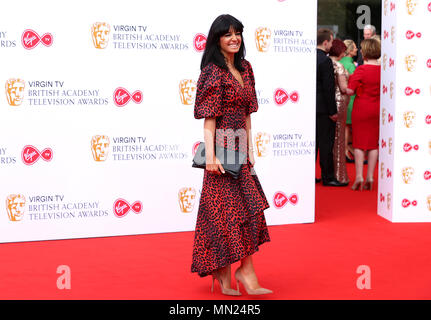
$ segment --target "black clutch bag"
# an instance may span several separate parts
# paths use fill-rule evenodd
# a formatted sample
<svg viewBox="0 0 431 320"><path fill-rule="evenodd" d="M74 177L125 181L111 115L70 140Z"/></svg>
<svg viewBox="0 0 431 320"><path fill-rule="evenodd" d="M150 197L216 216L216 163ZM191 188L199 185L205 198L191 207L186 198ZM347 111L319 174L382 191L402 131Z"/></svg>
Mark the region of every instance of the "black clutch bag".
<svg viewBox="0 0 431 320"><path fill-rule="evenodd" d="M221 163L225 171L230 174L233 178L238 179L240 171L243 164L247 159L247 154L236 151L230 150L216 145L215 148L216 157ZM206 167L205 142L200 142L195 155L193 161L192 167L205 169Z"/></svg>

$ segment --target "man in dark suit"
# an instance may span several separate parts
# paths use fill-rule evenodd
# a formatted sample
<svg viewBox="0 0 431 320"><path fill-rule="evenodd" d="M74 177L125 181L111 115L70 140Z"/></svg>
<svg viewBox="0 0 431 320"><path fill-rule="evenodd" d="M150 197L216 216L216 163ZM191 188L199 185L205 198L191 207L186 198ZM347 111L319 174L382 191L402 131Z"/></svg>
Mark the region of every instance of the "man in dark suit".
<svg viewBox="0 0 431 320"><path fill-rule="evenodd" d="M335 128L337 117L337 108L335 98L335 79L332 61L327 55L332 45L333 37L332 31L328 29L319 29L317 32L317 56L316 101L316 159L319 152L322 182L324 186L346 186L348 183L341 183L334 178L333 148L335 136Z"/></svg>

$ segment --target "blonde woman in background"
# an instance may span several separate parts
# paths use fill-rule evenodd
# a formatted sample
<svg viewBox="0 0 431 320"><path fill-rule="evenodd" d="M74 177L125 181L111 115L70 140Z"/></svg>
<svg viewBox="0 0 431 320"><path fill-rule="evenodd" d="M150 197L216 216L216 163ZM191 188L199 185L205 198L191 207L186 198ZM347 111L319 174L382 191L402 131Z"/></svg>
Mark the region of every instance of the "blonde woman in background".
<svg viewBox="0 0 431 320"><path fill-rule="evenodd" d="M352 136L351 115L354 101L356 94L350 97L349 103L347 109L346 123L345 132L345 146L346 162L354 162L354 150L351 144L352 142ZM344 44L345 44L347 48L345 52L345 56L338 61L344 66L344 67L350 75L353 74L356 68L353 58L357 55L358 49L354 41L352 40L344 40Z"/></svg>
<svg viewBox="0 0 431 320"><path fill-rule="evenodd" d="M381 46L381 39L380 35L376 34L372 36L371 39L373 39L377 40L380 44ZM377 61L380 65L381 62L381 56Z"/></svg>

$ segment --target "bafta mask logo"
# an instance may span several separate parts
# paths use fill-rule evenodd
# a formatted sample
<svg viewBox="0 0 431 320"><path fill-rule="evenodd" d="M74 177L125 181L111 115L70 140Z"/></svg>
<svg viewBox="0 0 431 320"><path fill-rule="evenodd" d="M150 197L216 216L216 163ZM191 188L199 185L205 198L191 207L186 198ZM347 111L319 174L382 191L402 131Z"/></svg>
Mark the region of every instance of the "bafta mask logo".
<svg viewBox="0 0 431 320"><path fill-rule="evenodd" d="M196 196L196 192L194 188L188 187L184 187L179 190L178 195L179 206L182 213L191 213L193 210L195 202Z"/></svg>
<svg viewBox="0 0 431 320"><path fill-rule="evenodd" d="M393 97L394 91L394 84L391 80L390 85L390 99L394 98Z"/></svg>
<svg viewBox="0 0 431 320"><path fill-rule="evenodd" d="M179 87L179 91L181 102L184 105L193 105L195 100L196 88L196 82L192 80L188 79L184 79L180 81Z"/></svg>
<svg viewBox="0 0 431 320"><path fill-rule="evenodd" d="M391 208L391 203L392 197L391 193L387 193L387 198L386 196L387 200L387 209L390 210Z"/></svg>
<svg viewBox="0 0 431 320"><path fill-rule="evenodd" d="M407 12L409 15L413 15L417 5L417 0L407 0L406 3Z"/></svg>
<svg viewBox="0 0 431 320"><path fill-rule="evenodd" d="M8 215L10 221L19 221L23 220L25 211L25 206L26 200L24 196L20 194L11 194L13 195L9 195L6 199L6 207Z"/></svg>
<svg viewBox="0 0 431 320"><path fill-rule="evenodd" d="M404 124L406 128L410 128L414 127L415 123L416 113L413 111L407 111L403 113Z"/></svg>
<svg viewBox="0 0 431 320"><path fill-rule="evenodd" d="M389 2L388 0L384 0L384 15L386 16L388 12L388 6Z"/></svg>
<svg viewBox="0 0 431 320"><path fill-rule="evenodd" d="M20 106L23 101L24 97L24 94L25 84L24 80L17 78L19 79L10 78L12 79L7 80L5 86L5 91L7 100L9 105L12 106Z"/></svg>
<svg viewBox="0 0 431 320"><path fill-rule="evenodd" d="M391 28L391 43L394 43L395 39L395 28L393 25Z"/></svg>
<svg viewBox="0 0 431 320"><path fill-rule="evenodd" d="M255 34L255 39L257 50L260 52L266 52L269 50L271 35L271 31L269 28L265 27L260 27L256 29Z"/></svg>
<svg viewBox="0 0 431 320"><path fill-rule="evenodd" d="M270 140L270 135L267 133L263 132L259 132L255 135L255 139L256 153L258 157L264 157L268 155L269 154Z"/></svg>
<svg viewBox="0 0 431 320"><path fill-rule="evenodd" d="M428 195L427 198L427 207L430 212L431 210L431 195Z"/></svg>
<svg viewBox="0 0 431 320"><path fill-rule="evenodd" d="M405 58L405 60L406 68L408 72L412 72L416 70L415 69L417 59L415 55L407 55Z"/></svg>
<svg viewBox="0 0 431 320"><path fill-rule="evenodd" d="M429 151L430 156L431 154L431 141L430 139L428 143L429 149L428 148Z"/></svg>
<svg viewBox="0 0 431 320"><path fill-rule="evenodd" d="M93 43L96 49L104 49L107 47L109 40L110 29L110 25L108 23L102 22L95 22L91 27L91 31Z"/></svg>
<svg viewBox="0 0 431 320"><path fill-rule="evenodd" d="M382 58L383 66L383 70L386 71L387 58L387 54L385 53Z"/></svg>
<svg viewBox="0 0 431 320"><path fill-rule="evenodd" d="M406 167L402 168L402 178L404 183L407 184L411 184L413 180L414 173L414 169L411 167Z"/></svg>
<svg viewBox="0 0 431 320"><path fill-rule="evenodd" d="M93 157L95 161L99 162L106 161L108 154L110 142L109 137L104 135L96 135L92 137L91 142L91 148Z"/></svg>
<svg viewBox="0 0 431 320"><path fill-rule="evenodd" d="M383 179L384 177L384 164L385 163L381 162L380 167L380 178Z"/></svg>
<svg viewBox="0 0 431 320"><path fill-rule="evenodd" d="M392 151L393 141L392 137L389 137L388 142L388 151L389 155L392 155Z"/></svg>
<svg viewBox="0 0 431 320"><path fill-rule="evenodd" d="M382 119L382 125L385 125L386 115L386 109L384 108L382 108L381 121Z"/></svg>

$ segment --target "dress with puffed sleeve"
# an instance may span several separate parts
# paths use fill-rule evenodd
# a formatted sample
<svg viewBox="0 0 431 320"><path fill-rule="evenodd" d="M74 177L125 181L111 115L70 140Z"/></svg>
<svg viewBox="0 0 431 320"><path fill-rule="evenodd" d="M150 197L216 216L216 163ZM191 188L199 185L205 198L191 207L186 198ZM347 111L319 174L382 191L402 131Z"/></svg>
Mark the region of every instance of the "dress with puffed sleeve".
<svg viewBox="0 0 431 320"><path fill-rule="evenodd" d="M260 245L270 240L265 218L263 211L270 207L258 178L248 158L242 167L239 178L235 179L228 174L216 175L204 170L203 182L195 231L191 271L196 272L201 276L206 276L218 269L229 265L255 253ZM258 105L255 87L255 81L252 67L248 61L243 60L242 65L244 69L241 73L244 86L240 84L230 71L210 63L202 69L197 85L194 115L196 119L209 118L216 118L216 132L215 143L228 149L241 151L248 150L246 134L246 119L249 114L258 110Z"/></svg>

